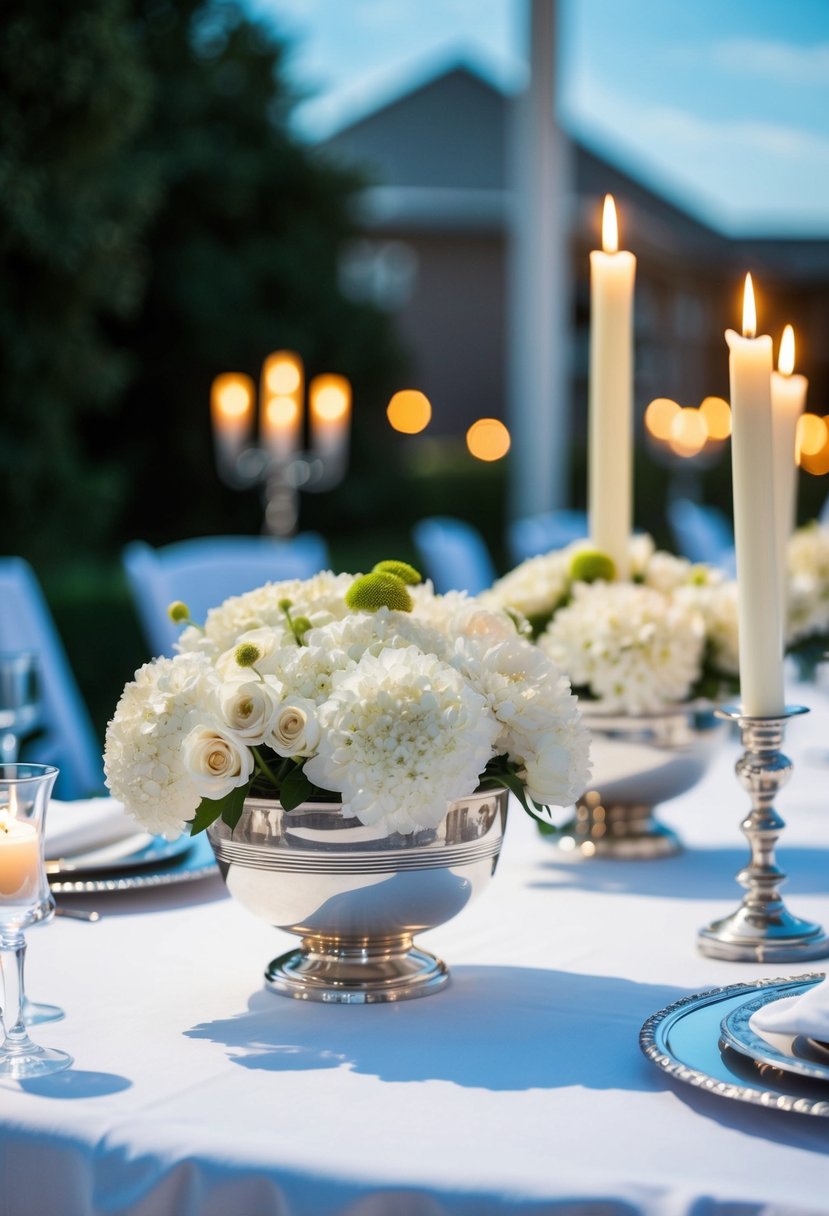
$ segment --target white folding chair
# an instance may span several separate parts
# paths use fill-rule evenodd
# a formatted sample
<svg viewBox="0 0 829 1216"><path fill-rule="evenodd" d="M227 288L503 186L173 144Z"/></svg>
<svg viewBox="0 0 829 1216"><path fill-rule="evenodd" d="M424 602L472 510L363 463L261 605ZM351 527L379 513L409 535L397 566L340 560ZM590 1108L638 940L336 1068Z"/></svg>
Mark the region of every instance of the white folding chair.
<svg viewBox="0 0 829 1216"><path fill-rule="evenodd" d="M477 594L491 586L497 576L487 544L478 530L468 522L450 516L434 516L422 519L413 527L412 536L424 567L423 573L431 579L437 592L442 593L451 590L465 590L472 594Z"/></svg>
<svg viewBox="0 0 829 1216"><path fill-rule="evenodd" d="M74 799L105 793L101 744L97 737L51 613L35 573L24 559L17 557L0 558L0 650L7 653L27 650L36 653L38 661L40 697L40 728L30 740L23 740L23 756L32 762L53 764L60 770L54 792L57 798Z"/></svg>
<svg viewBox="0 0 829 1216"><path fill-rule="evenodd" d="M180 600L187 604L193 620L202 622L208 610L230 597L253 589L267 582L309 577L329 566L328 545L320 534L309 531L284 540L267 537L232 536L193 538L155 549L141 540L133 542L123 549L122 561L143 634L153 656L173 654L180 628L168 618L167 609L171 602Z"/></svg>

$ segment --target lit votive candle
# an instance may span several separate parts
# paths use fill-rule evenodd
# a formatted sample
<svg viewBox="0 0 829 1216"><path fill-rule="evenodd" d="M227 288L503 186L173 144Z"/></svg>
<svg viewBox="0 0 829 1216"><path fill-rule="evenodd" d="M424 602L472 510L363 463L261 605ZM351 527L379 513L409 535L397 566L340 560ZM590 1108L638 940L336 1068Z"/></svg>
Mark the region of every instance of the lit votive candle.
<svg viewBox="0 0 829 1216"><path fill-rule="evenodd" d="M0 903L23 905L37 902L41 879L40 847L38 834L33 824L10 817L6 811L7 816L0 824Z"/></svg>

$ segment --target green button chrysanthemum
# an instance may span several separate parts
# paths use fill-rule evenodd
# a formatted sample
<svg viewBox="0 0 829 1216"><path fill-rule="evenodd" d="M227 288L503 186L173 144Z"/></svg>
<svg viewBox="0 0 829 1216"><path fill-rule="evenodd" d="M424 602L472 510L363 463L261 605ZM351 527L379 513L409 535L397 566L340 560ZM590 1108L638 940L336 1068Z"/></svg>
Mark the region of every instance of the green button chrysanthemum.
<svg viewBox="0 0 829 1216"><path fill-rule="evenodd" d="M379 572L373 572L356 579L345 595L347 605L354 610L373 612L384 606L394 610L412 612L413 602L404 582L398 575Z"/></svg>
<svg viewBox="0 0 829 1216"><path fill-rule="evenodd" d="M416 585L422 582L422 575L411 564L397 560L385 560L376 564L373 568L373 573L391 574L402 580L406 585Z"/></svg>
<svg viewBox="0 0 829 1216"><path fill-rule="evenodd" d="M585 550L574 555L570 567L570 575L573 581L579 582L590 583L602 580L610 582L616 578L616 565L608 554L598 550Z"/></svg>

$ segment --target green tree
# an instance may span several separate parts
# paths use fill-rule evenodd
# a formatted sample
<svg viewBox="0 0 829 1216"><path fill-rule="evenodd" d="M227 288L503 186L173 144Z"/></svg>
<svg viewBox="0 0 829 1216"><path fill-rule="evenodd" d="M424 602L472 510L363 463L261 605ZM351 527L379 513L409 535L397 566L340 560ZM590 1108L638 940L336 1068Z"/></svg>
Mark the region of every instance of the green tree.
<svg viewBox="0 0 829 1216"><path fill-rule="evenodd" d="M5 549L47 558L78 535L80 519L85 540L91 541L104 514L97 508L118 498L120 482L117 466L92 460L84 437L95 430L104 411L112 408L130 373L130 353L117 348L106 331L106 318L127 316L140 299L143 280L140 234L156 203L153 161L135 143L151 102L152 82L124 0L6 0L0 54L0 349L3 365L0 416L0 512L5 524Z"/></svg>
<svg viewBox="0 0 829 1216"><path fill-rule="evenodd" d="M295 98L285 82L286 48L271 29L249 17L237 3L204 3L199 0L133 0L136 23L156 84L152 114L142 139L143 153L160 166L164 197L147 234L149 280L139 315L122 329L122 339L136 356L137 372L125 396L117 431L102 431L102 454L117 441L130 466L135 490L119 531L159 542L193 534L260 528L261 508L254 492L243 496L219 486L214 469L208 411L210 382L221 371L242 370L257 378L264 356L277 347L299 350L310 374L333 370L351 377L355 387L356 463L368 463L372 421L382 421L390 375L397 362L388 327L379 311L343 298L336 279L339 253L352 232L351 206L361 183L354 174L326 163L292 134L288 121ZM310 507L346 523L360 512L352 486L340 492L336 512L329 496ZM309 522L309 508L304 504L302 526Z"/></svg>

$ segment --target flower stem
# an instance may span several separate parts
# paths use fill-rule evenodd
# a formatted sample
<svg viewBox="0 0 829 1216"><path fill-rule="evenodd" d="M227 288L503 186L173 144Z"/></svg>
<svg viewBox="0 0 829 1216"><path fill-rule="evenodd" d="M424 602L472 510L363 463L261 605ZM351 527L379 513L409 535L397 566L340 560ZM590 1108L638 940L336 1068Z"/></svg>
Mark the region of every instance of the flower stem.
<svg viewBox="0 0 829 1216"><path fill-rule="evenodd" d="M253 754L255 764L262 774L271 782L275 789L278 789L280 783L276 775L268 764L261 755L259 751L256 747L252 747L251 750Z"/></svg>

